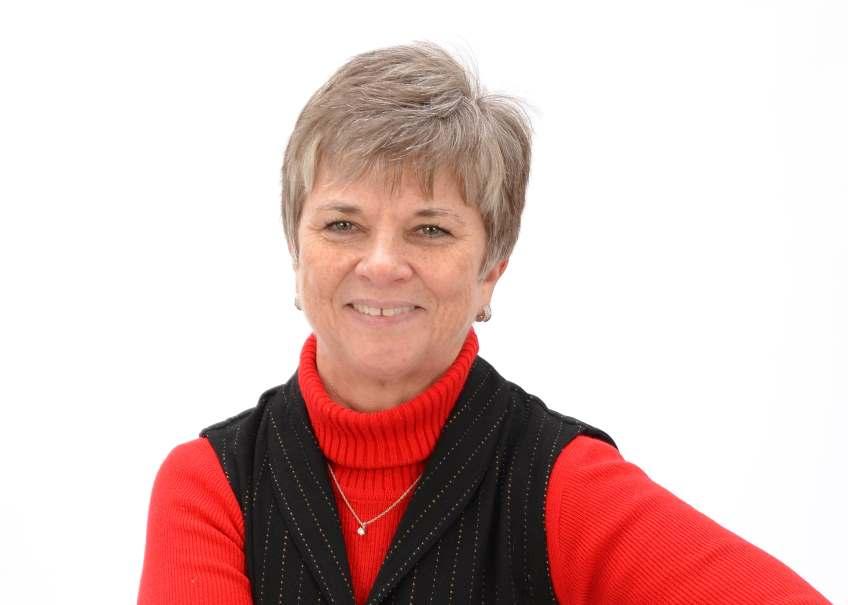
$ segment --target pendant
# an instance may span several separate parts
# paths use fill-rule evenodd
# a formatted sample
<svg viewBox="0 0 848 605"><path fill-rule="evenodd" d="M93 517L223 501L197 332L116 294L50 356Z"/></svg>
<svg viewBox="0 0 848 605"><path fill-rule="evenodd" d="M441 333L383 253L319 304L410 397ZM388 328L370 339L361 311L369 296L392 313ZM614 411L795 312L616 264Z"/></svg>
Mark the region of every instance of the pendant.
<svg viewBox="0 0 848 605"><path fill-rule="evenodd" d="M366 534L366 530L364 525L359 525L361 526L357 529L357 533L359 536L363 536Z"/></svg>

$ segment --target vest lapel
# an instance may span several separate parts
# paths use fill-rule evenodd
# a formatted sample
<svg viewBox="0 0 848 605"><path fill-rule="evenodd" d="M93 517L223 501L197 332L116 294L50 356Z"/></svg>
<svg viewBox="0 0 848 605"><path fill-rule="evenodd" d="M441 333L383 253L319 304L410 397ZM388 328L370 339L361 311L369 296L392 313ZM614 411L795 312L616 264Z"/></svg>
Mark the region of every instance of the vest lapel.
<svg viewBox="0 0 848 605"><path fill-rule="evenodd" d="M266 428L268 441L271 480L278 504L290 534L305 564L311 573L324 598L329 603L353 605L354 599L349 567L334 498L329 484L325 461L312 432L295 376L270 402Z"/></svg>
<svg viewBox="0 0 848 605"><path fill-rule="evenodd" d="M471 368L468 379L447 421L399 526L367 601L368 605L380 603L416 564L436 543L459 517L475 493L494 457L500 431L509 408L509 386L488 363L478 357Z"/></svg>

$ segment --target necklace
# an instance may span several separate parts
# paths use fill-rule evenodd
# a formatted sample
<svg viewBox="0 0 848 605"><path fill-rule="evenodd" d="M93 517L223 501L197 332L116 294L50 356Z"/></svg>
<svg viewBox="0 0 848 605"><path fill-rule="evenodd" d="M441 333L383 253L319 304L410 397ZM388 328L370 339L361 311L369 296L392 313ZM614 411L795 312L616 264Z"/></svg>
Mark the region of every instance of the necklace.
<svg viewBox="0 0 848 605"><path fill-rule="evenodd" d="M413 482L388 508L369 520L363 521L354 510L343 491L329 463L327 466L331 476L345 504L359 525L357 529L357 533L360 537L366 535L366 527L370 524L381 518L389 512L403 500L407 496L423 475L423 473L416 478Z"/></svg>

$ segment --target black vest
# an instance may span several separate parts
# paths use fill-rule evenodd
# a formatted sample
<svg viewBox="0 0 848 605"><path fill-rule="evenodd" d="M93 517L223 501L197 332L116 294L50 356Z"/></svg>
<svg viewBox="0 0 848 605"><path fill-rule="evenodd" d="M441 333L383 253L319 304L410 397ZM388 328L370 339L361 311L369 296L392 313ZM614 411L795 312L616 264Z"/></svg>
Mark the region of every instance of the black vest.
<svg viewBox="0 0 848 605"><path fill-rule="evenodd" d="M477 357L395 534L368 599L367 603L555 603L547 553L544 513L546 488L553 464L563 447L581 433L615 444L607 434L580 421L551 411L537 398L502 378L485 360ZM286 384L267 390L254 408L204 429L199 436L209 438L244 514L246 574L250 580L255 603L354 603L352 584L334 496L329 483L326 464L311 427L295 374Z"/></svg>

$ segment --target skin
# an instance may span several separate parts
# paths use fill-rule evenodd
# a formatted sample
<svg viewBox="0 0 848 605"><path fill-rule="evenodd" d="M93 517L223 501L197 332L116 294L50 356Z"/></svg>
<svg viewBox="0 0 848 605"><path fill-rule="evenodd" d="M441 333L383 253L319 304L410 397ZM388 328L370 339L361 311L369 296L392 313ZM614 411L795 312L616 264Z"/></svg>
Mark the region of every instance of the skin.
<svg viewBox="0 0 848 605"><path fill-rule="evenodd" d="M491 299L494 288L509 260L500 260L485 276L479 276L487 240L480 211L464 203L456 181L445 173L437 173L432 199L427 201L414 179L405 174L398 191L391 197L380 180L369 178L342 185L331 185L328 173L321 169L305 204L298 228L299 260L295 267L298 294L304 312L317 338L317 368L330 395L335 401L360 412L386 410L415 396L431 384L455 361L476 315ZM354 309L352 302L368 301L369 306L397 307L399 303L416 306L413 311L392 317L369 317Z"/></svg>

